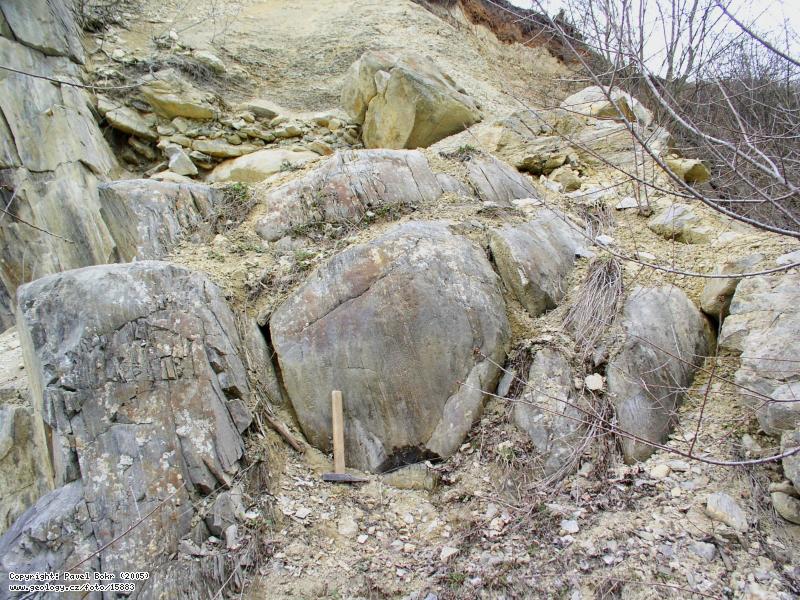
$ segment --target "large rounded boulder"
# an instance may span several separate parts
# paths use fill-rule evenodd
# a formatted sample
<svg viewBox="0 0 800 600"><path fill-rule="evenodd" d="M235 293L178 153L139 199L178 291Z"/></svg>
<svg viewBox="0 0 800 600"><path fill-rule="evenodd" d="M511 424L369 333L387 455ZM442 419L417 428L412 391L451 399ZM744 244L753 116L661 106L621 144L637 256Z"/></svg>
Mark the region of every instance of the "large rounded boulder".
<svg viewBox="0 0 800 600"><path fill-rule="evenodd" d="M481 410L484 392L494 387L511 335L498 279L483 251L467 239L452 232L446 222L411 222L396 226L376 240L347 249L318 270L275 313L270 321L271 334L285 385L303 431L313 446L330 451L331 425L330 391L341 390L344 398L346 459L351 466L377 472L425 457L448 456L455 452Z"/></svg>

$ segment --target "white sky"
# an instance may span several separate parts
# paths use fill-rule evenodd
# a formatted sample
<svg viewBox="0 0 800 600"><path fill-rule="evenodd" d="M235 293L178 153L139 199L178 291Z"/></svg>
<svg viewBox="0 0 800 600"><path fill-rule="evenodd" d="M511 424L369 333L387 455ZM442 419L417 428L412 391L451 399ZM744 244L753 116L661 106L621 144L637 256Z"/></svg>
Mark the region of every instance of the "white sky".
<svg viewBox="0 0 800 600"><path fill-rule="evenodd" d="M784 21L788 19L789 24L795 34L791 52L796 56L800 53L800 40L798 36L800 32L800 0L733 0L733 13L740 21L755 28L759 32L777 32L782 31ZM551 15L556 14L566 3L562 0L539 0ZM508 0L513 4L520 7L528 8L535 7L536 3L531 0ZM781 35L776 39L785 40L785 36ZM738 31L735 24L731 23L731 27Z"/></svg>

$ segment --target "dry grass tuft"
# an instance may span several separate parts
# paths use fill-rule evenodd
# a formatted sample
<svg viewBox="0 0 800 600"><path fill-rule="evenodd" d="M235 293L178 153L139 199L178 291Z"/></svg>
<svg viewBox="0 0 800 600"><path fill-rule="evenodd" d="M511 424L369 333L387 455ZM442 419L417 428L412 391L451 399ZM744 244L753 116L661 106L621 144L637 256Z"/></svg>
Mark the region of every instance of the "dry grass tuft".
<svg viewBox="0 0 800 600"><path fill-rule="evenodd" d="M595 352L598 343L613 320L624 291L621 264L614 258L602 258L593 261L589 268L585 279L580 287L575 300L564 321L564 328L571 332L576 342L578 353L584 361Z"/></svg>

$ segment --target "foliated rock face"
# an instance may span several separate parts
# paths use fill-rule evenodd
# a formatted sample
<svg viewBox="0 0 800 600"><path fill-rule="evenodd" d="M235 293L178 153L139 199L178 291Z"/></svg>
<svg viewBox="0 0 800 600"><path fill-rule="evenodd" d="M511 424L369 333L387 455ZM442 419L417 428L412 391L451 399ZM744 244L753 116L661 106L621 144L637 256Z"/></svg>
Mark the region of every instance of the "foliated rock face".
<svg viewBox="0 0 800 600"><path fill-rule="evenodd" d="M499 369L481 355L502 364L510 335L498 279L482 251L466 239L451 232L445 222L406 222L371 242L347 249L315 272L274 314L269 326L286 388L304 433L313 445L329 451L331 430L330 393L335 389L344 393L346 456L349 465L377 472L426 455L450 456L456 450L482 408L483 390L493 389Z"/></svg>
<svg viewBox="0 0 800 600"><path fill-rule="evenodd" d="M563 214L543 208L532 221L519 225L507 225L492 232L490 239L490 247L499 272L505 285L532 316L537 316L546 310L555 308L565 294L566 278L574 267L575 253L583 240L578 227Z"/></svg>
<svg viewBox="0 0 800 600"><path fill-rule="evenodd" d="M710 348L708 325L704 317L682 290L672 285L656 288L637 287L632 290L623 308L621 323L625 338L623 346L607 367L608 390L614 405L620 428L644 441L623 436L622 446L625 459L630 462L646 459L654 450L645 441L661 443L665 441L676 417L675 410L691 383L697 368L701 365Z"/></svg>
<svg viewBox="0 0 800 600"><path fill-rule="evenodd" d="M221 192L203 184L182 184L141 179L137 180L121 180L99 185L99 195L103 217L116 242L117 249L115 258L122 261L159 259L165 256L172 247L184 237L188 237L197 232L211 214L215 205L221 201Z"/></svg>
<svg viewBox="0 0 800 600"><path fill-rule="evenodd" d="M99 553L104 570L151 570L154 564L168 563L181 537L189 533L193 512L189 500L231 484L244 451L241 433L250 423L250 415L244 403L250 392L234 318L218 289L202 276L167 263L146 261L74 270L42 278L19 289L18 321L36 412L43 421L50 444L56 485L62 485L48 503L67 506L65 519L74 522L73 508L85 500L89 525L78 527L68 543L99 547L126 531L140 516L161 505L148 527L135 528L113 547ZM48 549L46 544L31 551L26 540L34 536L40 511L34 507L1 542L7 552L27 556L34 564ZM67 501L75 490L80 485L80 499Z"/></svg>
<svg viewBox="0 0 800 600"><path fill-rule="evenodd" d="M513 199L536 197L536 192L529 180L508 165L489 155L478 153L462 157L459 164L452 167L462 170L466 184L449 174L435 172L422 152L414 150L397 150L376 149L338 152L302 177L270 190L263 200L264 211L255 226L260 236L270 241L276 240L295 229L323 222L335 223L359 221L369 211L378 211L388 208L412 208L422 203L435 201L447 192L495 203L500 206L510 206ZM228 163L223 163L217 170L223 169Z"/></svg>
<svg viewBox="0 0 800 600"><path fill-rule="evenodd" d="M0 330L12 325L13 298L20 284L54 272L107 261L114 250L114 243L100 215L96 189L97 181L115 170L117 163L92 114L89 94L79 87L54 84L44 79L4 70L0 79L0 202L10 212L0 223L0 286L6 289L0 293ZM0 38L0 64L24 72L67 81L81 82L78 64L84 60L79 30L68 2L57 0L7 0L0 7L3 34Z"/></svg>

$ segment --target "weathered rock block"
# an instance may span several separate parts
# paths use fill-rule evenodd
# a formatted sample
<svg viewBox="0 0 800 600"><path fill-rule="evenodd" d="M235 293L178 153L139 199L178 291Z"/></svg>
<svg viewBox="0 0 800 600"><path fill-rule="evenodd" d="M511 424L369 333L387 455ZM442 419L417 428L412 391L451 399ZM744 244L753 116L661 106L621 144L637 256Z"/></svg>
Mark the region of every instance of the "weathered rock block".
<svg viewBox="0 0 800 600"><path fill-rule="evenodd" d="M451 233L446 222L410 222L397 226L371 242L349 248L318 269L273 315L269 326L286 388L304 433L313 445L325 451L330 449L331 424L330 391L341 390L344 398L346 457L349 465L378 472L429 455L448 456L455 452L481 410L484 390L493 389L499 369L480 354L502 365L509 339L509 327L497 277L482 251L465 238Z"/></svg>
<svg viewBox="0 0 800 600"><path fill-rule="evenodd" d="M800 275L783 274L778 276L765 276L745 278L738 285L730 306L730 312L720 329L719 348L742 356L740 366L734 376L735 382L742 387L742 396L746 404L755 408L759 423L767 433L777 435L800 427L800 406L796 399L800 391L800 366L797 362L797 341L800 336Z"/></svg>
<svg viewBox="0 0 800 600"><path fill-rule="evenodd" d="M257 183L280 171L299 167L312 160L319 158L319 154L304 151L296 152L284 149L265 149L223 162L214 169L207 180L214 182L230 182Z"/></svg>
<svg viewBox="0 0 800 600"><path fill-rule="evenodd" d="M102 215L116 243L116 259L122 262L163 258L175 244L199 231L213 211L215 205L221 203L221 191L199 184L182 184L149 180L119 180L98 186Z"/></svg>
<svg viewBox="0 0 800 600"><path fill-rule="evenodd" d="M570 96L562 102L561 108L567 111L600 119L609 119L620 120L625 119L646 126L650 125L652 121L652 115L636 98L618 88L611 88L596 86L590 86Z"/></svg>
<svg viewBox="0 0 800 600"><path fill-rule="evenodd" d="M464 162L467 172L467 180L474 191L474 195L484 201L492 202L502 206L510 206L512 200L524 198L537 198L538 194L529 177L520 173L507 164L488 154L472 154Z"/></svg>
<svg viewBox="0 0 800 600"><path fill-rule="evenodd" d="M701 366L710 349L710 330L704 317L682 290L671 285L655 288L636 287L630 293L622 311L621 324L625 338L623 346L607 366L607 378L608 390L614 405L619 426L623 430L646 441L661 443L666 440L675 418L675 411L686 390L690 386L697 368ZM623 436L622 445L625 461L633 462L646 459L653 451L652 445Z"/></svg>
<svg viewBox="0 0 800 600"><path fill-rule="evenodd" d="M217 115L217 111L213 105L214 98L213 94L199 90L172 69L166 69L157 72L145 83L140 88L142 95L157 113L167 118L182 117L201 120L214 119Z"/></svg>
<svg viewBox="0 0 800 600"><path fill-rule="evenodd" d="M408 55L398 58L387 54L367 52L352 65L347 74L342 94L342 105L355 120L363 123L363 140L367 148L412 148L426 147L443 138L463 130L481 119L481 114L475 102L429 59L421 56Z"/></svg>
<svg viewBox="0 0 800 600"><path fill-rule="evenodd" d="M454 170L462 173L461 179L450 174L434 172L424 154L418 151L398 150L359 150L339 152L302 177L268 191L264 198L265 211L256 223L256 230L261 237L270 241L279 239L294 229L320 223L358 222L370 210L374 212L393 207L405 208L436 200L446 192L496 203L501 206L510 206L513 199L535 197L536 191L529 180L506 164L489 155L475 153L457 159L452 157Z"/></svg>
<svg viewBox="0 0 800 600"><path fill-rule="evenodd" d="M727 316L731 301L737 286L741 278L732 277L730 278L716 278L707 280L701 293L700 304L703 312L721 320ZM739 259L732 259L724 262L715 269L714 274L738 274L746 272L752 269L765 258L760 254L753 254Z"/></svg>
<svg viewBox="0 0 800 600"><path fill-rule="evenodd" d="M715 233L715 228L698 212L694 210L690 206L682 204L672 204L662 209L648 221L648 228L665 238L689 244L696 244L707 243Z"/></svg>
<svg viewBox="0 0 800 600"><path fill-rule="evenodd" d="M569 220L566 215L543 208L533 221L518 226L507 225L490 233L490 248L503 282L531 315L536 316L547 310L555 308L565 294L565 281L574 266L575 254L584 239L579 232L580 228Z"/></svg>
<svg viewBox="0 0 800 600"><path fill-rule="evenodd" d="M370 150L339 152L306 175L270 191L263 200L267 212L256 222L256 230L262 238L272 241L277 240L294 228L321 222L337 222L357 220L363 217L367 210L394 205L408 206L439 198L445 192L442 184L433 172L423 154L417 151Z"/></svg>
<svg viewBox="0 0 800 600"><path fill-rule="evenodd" d="M528 387L520 402L515 403L513 414L515 424L529 436L539 454L544 474L551 475L567 467L580 442L585 416L578 408L581 401L574 388L570 364L559 351L549 348L543 348L537 352L529 371L527 381Z"/></svg>
<svg viewBox="0 0 800 600"><path fill-rule="evenodd" d="M142 262L84 268L46 277L21 287L18 296L18 322L37 415L45 422L57 486L72 483L48 496L62 503L80 486L91 536L66 537L67 542L97 549L129 529L139 518L160 505L146 526L132 529L121 540L98 554L104 570L160 570L153 565L167 565L181 537L189 533L193 512L190 501L217 488L230 485L239 470L244 448L241 433L251 422L244 401L250 392L245 369L240 356L242 346L233 316L220 291L204 277L164 262ZM1 542L13 546L12 552L33 553L32 562L52 559L38 554L50 552L46 545L20 550L21 536L38 517L34 508ZM145 594L146 584L136 593Z"/></svg>

